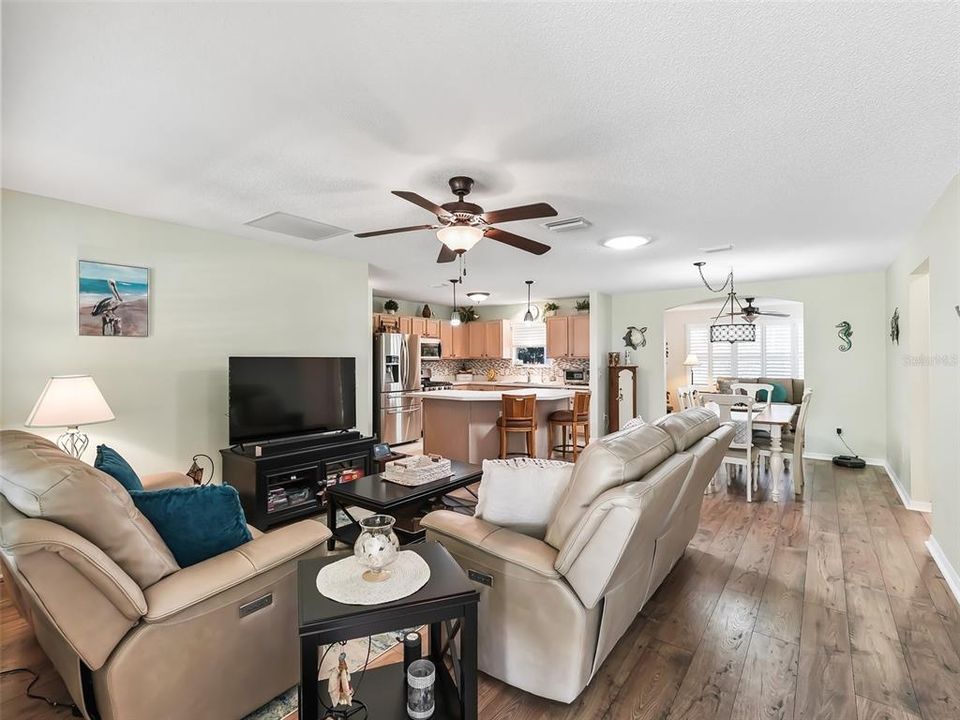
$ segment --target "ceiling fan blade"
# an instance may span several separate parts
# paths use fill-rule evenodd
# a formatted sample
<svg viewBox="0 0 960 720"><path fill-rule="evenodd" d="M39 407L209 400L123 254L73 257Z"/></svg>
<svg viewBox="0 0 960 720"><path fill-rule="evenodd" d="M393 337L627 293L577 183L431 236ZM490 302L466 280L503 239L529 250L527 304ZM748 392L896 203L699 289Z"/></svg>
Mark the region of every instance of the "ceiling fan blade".
<svg viewBox="0 0 960 720"><path fill-rule="evenodd" d="M445 245L441 245L441 249L437 259L437 263L447 263L452 262L457 259L457 253Z"/></svg>
<svg viewBox="0 0 960 720"><path fill-rule="evenodd" d="M778 317L790 317L790 315L786 313L777 312L769 311L757 311L757 314L765 316Z"/></svg>
<svg viewBox="0 0 960 720"><path fill-rule="evenodd" d="M548 245L526 238L517 235L498 228L487 228L484 232L485 236L497 241L517 248L537 255L541 255L547 252L551 249Z"/></svg>
<svg viewBox="0 0 960 720"><path fill-rule="evenodd" d="M434 229L437 227L433 225L420 225L416 226L412 226L376 231L355 234L355 237L364 238L389 234L413 231L430 229Z"/></svg>
<svg viewBox="0 0 960 720"><path fill-rule="evenodd" d="M521 220L555 216L559 213L546 202L527 205L487 212L481 216L486 223L491 224Z"/></svg>
<svg viewBox="0 0 960 720"><path fill-rule="evenodd" d="M408 191L390 191L395 195L421 207L429 211L438 217L449 216L449 212L443 208L416 193Z"/></svg>

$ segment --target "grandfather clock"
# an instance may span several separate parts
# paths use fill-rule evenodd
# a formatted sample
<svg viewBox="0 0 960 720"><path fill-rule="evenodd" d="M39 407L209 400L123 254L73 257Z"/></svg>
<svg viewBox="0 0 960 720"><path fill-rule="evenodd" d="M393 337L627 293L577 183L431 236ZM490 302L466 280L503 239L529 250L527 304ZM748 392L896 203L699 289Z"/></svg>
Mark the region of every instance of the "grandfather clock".
<svg viewBox="0 0 960 720"><path fill-rule="evenodd" d="M609 386L608 392L609 404L608 412L610 433L620 429L627 421L636 417L637 411L636 392L638 367L634 364L624 366L612 366L608 368Z"/></svg>

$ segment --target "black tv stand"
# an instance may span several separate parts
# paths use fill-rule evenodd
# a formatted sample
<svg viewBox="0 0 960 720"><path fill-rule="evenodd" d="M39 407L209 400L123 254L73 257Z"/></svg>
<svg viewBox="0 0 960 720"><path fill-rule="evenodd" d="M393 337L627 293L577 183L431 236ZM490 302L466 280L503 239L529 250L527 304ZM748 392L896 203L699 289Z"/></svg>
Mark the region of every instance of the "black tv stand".
<svg viewBox="0 0 960 720"><path fill-rule="evenodd" d="M237 488L248 523L263 531L280 524L318 514L326 510L326 487L340 482L344 472L359 471L362 476L372 474L374 466L372 450L377 438L363 436L357 430L299 437L257 444L251 443L221 450L224 483Z"/></svg>

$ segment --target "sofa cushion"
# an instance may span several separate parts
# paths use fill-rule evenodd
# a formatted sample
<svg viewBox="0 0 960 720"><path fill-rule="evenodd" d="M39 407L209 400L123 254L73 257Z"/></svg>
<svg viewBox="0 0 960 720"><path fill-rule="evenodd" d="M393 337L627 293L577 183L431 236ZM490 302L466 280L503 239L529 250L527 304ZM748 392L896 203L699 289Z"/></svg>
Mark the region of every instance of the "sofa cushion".
<svg viewBox="0 0 960 720"><path fill-rule="evenodd" d="M719 427L719 416L708 408L693 408L677 413L670 414L657 421L656 425L665 431L671 438L674 444L676 452L682 452Z"/></svg>
<svg viewBox="0 0 960 720"><path fill-rule="evenodd" d="M548 524L562 495L569 483L574 465L563 461L523 458L504 460L484 460L482 480L479 489L475 516L488 522L542 540Z"/></svg>
<svg viewBox="0 0 960 720"><path fill-rule="evenodd" d="M128 492L145 490L138 475L122 456L115 450L106 445L100 444L97 449L94 467L105 472L118 481Z"/></svg>
<svg viewBox="0 0 960 720"><path fill-rule="evenodd" d="M758 382L773 385L774 389L772 402L787 403L792 404L799 401L799 399L795 400L793 394L793 380L790 378L760 378ZM766 393L760 392L757 399L763 401Z"/></svg>
<svg viewBox="0 0 960 720"><path fill-rule="evenodd" d="M164 540L181 567L187 567L235 548L253 539L247 527L237 489L224 485L191 486L130 493L139 510L148 518Z"/></svg>
<svg viewBox="0 0 960 720"><path fill-rule="evenodd" d="M128 492L115 479L87 464L64 453L54 443L35 435L20 431L1 431L0 436L0 490L11 505L28 517L41 518L63 525L96 545L141 587L145 588L179 569L174 557L153 526L136 508Z"/></svg>
<svg viewBox="0 0 960 720"><path fill-rule="evenodd" d="M670 436L661 428L649 424L608 435L590 443L580 456L574 468L570 482L548 527L544 540L559 551L569 534L595 499L610 488L641 479L644 475L674 453L674 443Z"/></svg>

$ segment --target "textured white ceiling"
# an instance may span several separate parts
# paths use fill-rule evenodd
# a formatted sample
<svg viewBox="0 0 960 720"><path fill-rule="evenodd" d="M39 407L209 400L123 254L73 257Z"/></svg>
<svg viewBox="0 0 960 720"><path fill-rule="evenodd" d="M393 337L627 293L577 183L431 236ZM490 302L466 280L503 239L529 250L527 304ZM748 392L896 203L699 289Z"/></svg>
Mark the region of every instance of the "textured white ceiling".
<svg viewBox="0 0 960 720"><path fill-rule="evenodd" d="M479 183L470 199L489 209L537 201L551 202L563 217L583 214L593 224L588 230L553 235L531 220L504 226L555 246L540 259L485 240L469 254L467 289L483 286L498 304L525 300L524 278L534 278L541 297L580 295L593 288L611 292L699 284L691 264L701 248L733 241L735 252L710 257L711 267L735 264L739 281L883 267L960 166L960 35L957 3L839 4L411 4L25 4L3 3L3 180L6 187L269 241L290 242L369 261L374 284L381 292L418 300L448 301L449 290L432 287L451 276L450 266L436 266L437 240L428 232L360 240L347 235L314 243L285 238L242 223L279 210L358 231L431 222L429 214L388 194L391 189L410 189L439 202L449 200L445 180L453 174L471 174ZM640 250L622 254L599 247L599 241L615 234L649 234L656 242Z"/></svg>

